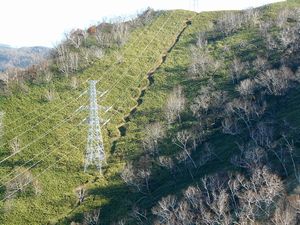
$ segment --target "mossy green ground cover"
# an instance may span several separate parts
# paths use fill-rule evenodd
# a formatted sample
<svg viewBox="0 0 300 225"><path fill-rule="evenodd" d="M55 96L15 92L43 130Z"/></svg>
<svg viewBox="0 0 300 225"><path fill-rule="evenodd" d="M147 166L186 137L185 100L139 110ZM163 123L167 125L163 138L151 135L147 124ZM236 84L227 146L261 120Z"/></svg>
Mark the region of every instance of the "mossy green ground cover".
<svg viewBox="0 0 300 225"><path fill-rule="evenodd" d="M218 158L193 172L193 179L185 171L174 180L167 171L156 169L149 193L146 197L133 191L124 184L119 175L126 161L136 159L143 153L141 140L144 136L144 127L151 122L164 121L163 109L167 96L175 86L181 85L189 103L194 98L201 86L207 84L207 79L192 81L187 78L187 72L190 61L190 46L195 43L197 33L210 27L212 22L219 17L221 13L205 13L197 14L185 11L174 11L163 13L147 26L134 31L126 45L117 51L112 51L87 69L76 75L81 83L78 89L72 89L68 78L57 78L50 84L29 85L28 94L15 89L14 95L0 98L0 110L5 112L5 123L10 125L5 130L5 134L0 147L2 159L9 155L9 147L3 144L35 125L33 130L20 136L21 146L26 146L64 119L68 121L15 156L1 164L1 176L5 176L15 167L23 164L42 151L50 155L44 158L40 156L33 160L27 167L42 159L44 160L31 170L35 176L54 163L53 167L37 178L42 188L42 193L36 196L30 190L20 194L10 202L1 202L1 224L68 224L74 220L81 220L83 212L101 207L101 224L108 224L127 216L133 204L138 201L138 206L150 210L160 198L169 194L180 194L182 189L197 182L199 178L207 174L232 169L228 159L237 151L234 137L222 134L219 129L212 129L207 139L213 146ZM87 95L75 100L87 87L87 78L99 80L98 89L102 91L109 90L108 94L102 98L101 104L108 106L113 105L113 110L102 117L111 118L111 122L103 129L107 158L103 176L98 176L95 172L83 173L83 166L87 125L81 122L87 115L87 111L79 111L71 117L77 108L88 103ZM223 50L223 45L228 45L234 50L224 57L229 61L235 56L247 60L251 60L264 51L262 41L257 36L257 30L243 29L232 36L212 42L209 47L212 51L214 57L218 59ZM119 137L118 125L124 123L123 119L137 104L136 100L142 89L149 85L146 74L160 63L161 57L168 49L185 26L187 18L191 18L192 23L184 32L164 63L154 74L154 83L147 88L141 104L125 124L126 136ZM298 91L296 89L284 108L279 106L278 119L286 118L295 124L299 124L299 108L294 106L299 104ZM224 70L215 75L214 79L222 90L227 90L235 97L234 87L230 84L226 60ZM187 108L183 116L183 124L170 127L168 132L172 134L183 128L191 128L196 122ZM87 198L82 205L78 205L74 190L83 183L89 189ZM300 6L295 0L284 3L276 4L271 7L266 7L266 16L275 16L277 10L286 6ZM178 150L167 139L162 147L162 154L170 155ZM50 102L43 101L43 95L50 86L56 93L56 99ZM238 44L243 40L252 43L248 49L238 49ZM193 157L200 154L204 146L199 146ZM0 196L4 198L4 187Z"/></svg>
<svg viewBox="0 0 300 225"><path fill-rule="evenodd" d="M147 84L146 73L155 66L162 54L167 50L184 26L187 18L191 17L195 13L183 11L176 11L172 12L164 12L147 26L133 31L127 44L117 51L111 51L101 60L79 74L76 74L81 84L79 88L75 90L71 89L69 78L56 78L49 84L45 84L22 86L25 91L20 91L20 86L16 87L12 95L1 97L0 102L1 111L5 111L5 133L1 143L1 160L11 154L9 145L5 143L18 135L22 151L1 164L2 183L9 179L4 176L9 173L17 166L21 166L29 160L34 159L23 167L29 167L35 163L40 162L30 170L38 181L43 192L35 196L30 189L17 195L13 200L1 202L1 224L41 224L54 223L70 213L76 206L75 188L89 181L97 180L97 174L93 172L83 174L83 166L87 128L86 123L80 123L88 113L84 111L76 111L80 105L87 105L88 101L87 96L78 97L87 87L86 79L99 79L98 90L110 91L100 103L104 105L113 105L113 110L104 116L112 120L104 132L104 136L108 160L108 168L103 177L98 179L97 183L102 187L114 186L120 184L120 179L116 177L122 165L118 163L114 164L114 158L110 153L110 141L118 135L117 125L122 123L122 119L136 104L134 98L138 95L141 88ZM92 206L99 206L111 201L109 197L97 199L93 202L83 205L86 211ZM44 94L50 88L55 91L55 99L50 102L44 101ZM115 60L121 56L122 60L118 64ZM2 187L1 198L4 198L4 187ZM54 166L44 172L50 165Z"/></svg>

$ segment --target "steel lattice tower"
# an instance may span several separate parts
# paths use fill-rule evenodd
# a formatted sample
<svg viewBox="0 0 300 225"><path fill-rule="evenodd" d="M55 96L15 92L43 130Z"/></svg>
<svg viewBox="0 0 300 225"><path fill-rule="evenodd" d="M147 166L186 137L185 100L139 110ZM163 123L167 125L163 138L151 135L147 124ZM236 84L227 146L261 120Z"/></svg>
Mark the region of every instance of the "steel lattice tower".
<svg viewBox="0 0 300 225"><path fill-rule="evenodd" d="M90 101L89 106L89 114L88 123L89 123L87 143L86 154L85 159L84 172L86 172L87 168L91 165L92 165L96 166L100 173L102 173L102 164L104 160L105 162L105 156L103 140L101 132L100 121L99 114L98 116L99 108L97 101L97 94L96 85L97 81L92 80L90 81L89 82L89 97Z"/></svg>

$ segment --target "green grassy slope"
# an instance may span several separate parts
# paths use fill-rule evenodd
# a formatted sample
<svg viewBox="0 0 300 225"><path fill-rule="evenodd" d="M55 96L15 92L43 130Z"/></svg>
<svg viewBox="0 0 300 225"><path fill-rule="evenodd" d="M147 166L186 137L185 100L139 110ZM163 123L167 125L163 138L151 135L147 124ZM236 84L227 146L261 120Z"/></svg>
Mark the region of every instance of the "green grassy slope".
<svg viewBox="0 0 300 225"><path fill-rule="evenodd" d="M210 26L212 22L220 17L221 13L217 13L201 13L192 19L192 25L187 28L176 45L168 55L167 59L163 65L153 75L154 82L146 91L141 100L142 103L134 114L129 117L128 121L123 127L126 131L126 135L120 138L117 142L115 152L123 157L128 161L132 160L136 161L141 156L145 154L142 148L141 140L145 135L145 125L158 121L165 122L163 109L168 95L176 85L181 85L190 103L195 96L202 85L207 85L208 80L206 78L201 80L192 80L187 79L188 68L190 64L190 46L195 42L197 34ZM111 202L104 207L101 214L101 224L107 224L110 220L111 212L120 205L128 206L128 211L124 210L124 217L126 217L130 211L132 206L135 205L147 211L149 216L151 208L162 198L170 194L176 194L181 195L182 190L193 184L197 184L200 178L206 175L221 171L225 171L236 170L230 162L231 157L239 152L236 142L239 138L223 134L220 128L210 130L211 134L207 138L206 142L212 145L218 158L199 168L193 172L193 178L189 175L188 171L183 172L176 179L168 172L153 163L154 171L152 175L151 193L145 196L126 190L126 187L118 185L105 188L95 186L95 195L100 198L108 196L111 196ZM217 84L219 89L228 91L234 98L237 94L230 80L228 68L234 57L239 57L244 61L253 60L259 55L264 55L266 50L263 41L259 38L258 31L254 29L242 29L242 30L228 37L212 42L209 46L217 60L224 50L224 46L229 46L231 50L225 57L225 66L223 71L220 71L212 77ZM285 119L296 127L299 125L299 110L297 106L300 102L297 89L289 93L289 98L270 106L273 110L277 111L277 121L282 121ZM283 3L275 4L263 8L264 14L267 18L273 17L277 15L278 10L288 7L299 7L300 5L296 0ZM174 125L167 131L171 134L183 128L190 128L197 122L192 117L188 109L184 114L183 123L181 126ZM162 155L171 155L178 150L171 144L171 140L165 139L160 147ZM201 145L194 154L195 160L200 155L205 146ZM244 41L250 43L246 48L240 48L239 44ZM127 195L131 196L122 201L118 196Z"/></svg>
<svg viewBox="0 0 300 225"><path fill-rule="evenodd" d="M119 52L112 52L99 62L95 62L90 68L77 75L81 83L80 87L76 90L72 90L68 79L56 79L50 84L25 87L25 94L17 87L12 96L0 98L1 111L5 111L5 134L1 144L1 160L10 155L9 145L5 144L18 134L21 148L21 152L10 158L2 163L1 172L2 176L8 173L16 166L22 165L37 155L32 161L24 166L28 168L37 163L31 170L41 186L42 191L40 195L34 196L31 190L26 191L13 200L2 202L1 224L45 224L49 222L53 223L70 212L76 205L75 188L90 180L94 179L94 173L88 174L83 173L83 163L87 131L85 123L80 123L88 113L84 111L73 112L80 106L87 104L87 96L77 97L87 88L86 79L99 79L98 90L110 90L101 103L107 106L113 105L114 109L104 117L112 119L104 135L109 165L115 158L110 156L110 141L118 136L117 126L136 104L135 98L147 82L145 74L154 67L162 55L174 41L176 37L186 25L186 20L194 13L182 11L175 12L164 12L148 26L137 30L132 33L128 42ZM104 177L98 182L102 186L108 186L107 179L113 179L119 169L119 164L110 165ZM44 93L50 88L55 91L55 99L49 103L43 99ZM108 201L108 199L101 199L92 204L99 205ZM122 62L116 63L117 54L122 57ZM1 198L4 198L4 187L2 193ZM14 206L7 210L10 203ZM3 183L8 179L4 176ZM15 120L21 116L22 120ZM54 165L44 172L50 165ZM44 154L38 155L41 151ZM113 181L109 185L114 185Z"/></svg>

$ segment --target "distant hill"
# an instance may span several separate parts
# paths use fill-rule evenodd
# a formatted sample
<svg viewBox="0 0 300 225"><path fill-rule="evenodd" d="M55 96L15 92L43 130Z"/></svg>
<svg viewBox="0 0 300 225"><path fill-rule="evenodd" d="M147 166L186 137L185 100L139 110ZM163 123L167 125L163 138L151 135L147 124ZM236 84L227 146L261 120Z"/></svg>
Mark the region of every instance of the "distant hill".
<svg viewBox="0 0 300 225"><path fill-rule="evenodd" d="M5 44L1 44L0 42L0 48L10 48L10 46Z"/></svg>
<svg viewBox="0 0 300 225"><path fill-rule="evenodd" d="M44 60L49 55L50 49L51 48L35 46L37 47L31 47L13 48L9 46L4 44L0 44L0 71L4 71L8 69L13 67L16 68L25 68L29 66L40 62Z"/></svg>

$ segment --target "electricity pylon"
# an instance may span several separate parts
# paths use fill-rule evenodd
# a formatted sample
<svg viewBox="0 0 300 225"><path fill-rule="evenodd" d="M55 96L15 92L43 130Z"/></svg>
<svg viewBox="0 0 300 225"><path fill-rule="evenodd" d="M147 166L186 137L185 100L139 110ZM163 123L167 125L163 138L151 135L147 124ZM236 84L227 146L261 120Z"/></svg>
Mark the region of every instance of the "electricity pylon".
<svg viewBox="0 0 300 225"><path fill-rule="evenodd" d="M89 81L89 107L88 105L89 112L88 125L89 123L87 142L85 161L84 168L84 172L86 172L87 168L91 165L92 165L96 166L100 173L102 173L102 163L105 162L105 156L104 145L101 130L100 123L103 121L99 119L99 114L98 114L100 109L105 108L98 105L97 100L97 94L99 93L96 89L96 85L97 81L93 80ZM102 98L105 93L100 93Z"/></svg>

